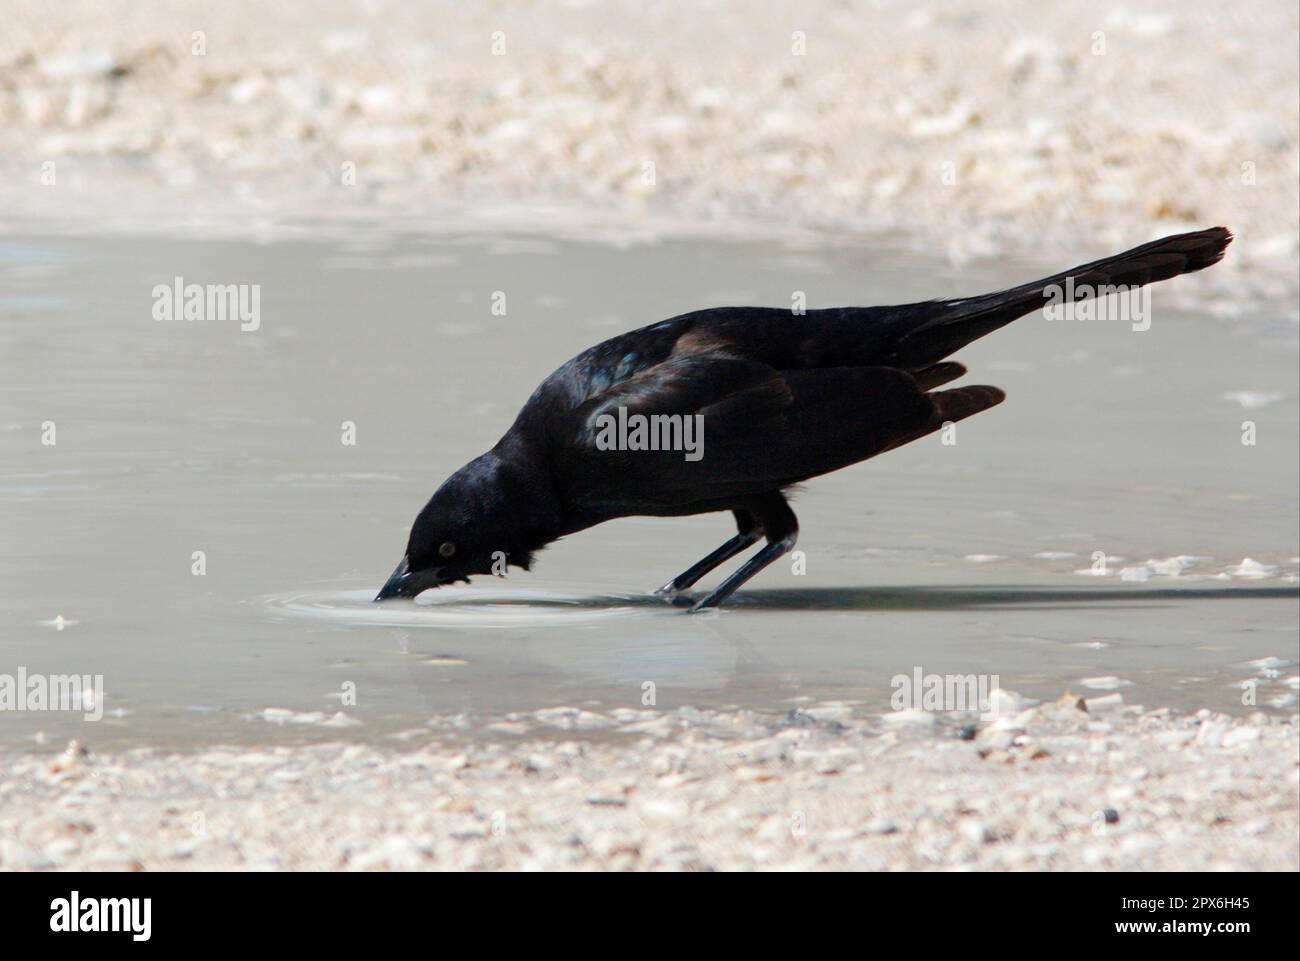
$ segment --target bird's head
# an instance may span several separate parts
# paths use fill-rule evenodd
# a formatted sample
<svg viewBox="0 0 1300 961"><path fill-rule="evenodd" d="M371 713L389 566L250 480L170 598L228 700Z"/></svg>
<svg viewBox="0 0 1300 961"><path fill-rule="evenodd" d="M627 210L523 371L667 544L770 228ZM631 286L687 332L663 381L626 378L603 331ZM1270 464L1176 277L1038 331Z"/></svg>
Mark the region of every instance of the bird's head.
<svg viewBox="0 0 1300 961"><path fill-rule="evenodd" d="M410 533L406 552L399 565L375 597L376 601L400 597L413 598L426 589L463 581L468 583L471 574L504 574L508 565L527 569L531 562L531 553L510 549L515 540L510 512L502 507L503 493L495 482L494 472L479 460L461 469L443 484L417 516Z"/></svg>

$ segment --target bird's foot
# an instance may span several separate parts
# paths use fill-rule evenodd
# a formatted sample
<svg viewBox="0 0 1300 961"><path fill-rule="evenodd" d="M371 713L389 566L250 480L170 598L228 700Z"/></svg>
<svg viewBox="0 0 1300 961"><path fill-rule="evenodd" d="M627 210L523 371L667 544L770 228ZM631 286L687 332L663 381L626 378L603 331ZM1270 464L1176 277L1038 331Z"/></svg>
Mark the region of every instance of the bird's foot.
<svg viewBox="0 0 1300 961"><path fill-rule="evenodd" d="M732 597L743 584L779 557L791 550L797 540L797 528L778 540L771 541L713 591L693 606L692 612L700 612L718 607Z"/></svg>

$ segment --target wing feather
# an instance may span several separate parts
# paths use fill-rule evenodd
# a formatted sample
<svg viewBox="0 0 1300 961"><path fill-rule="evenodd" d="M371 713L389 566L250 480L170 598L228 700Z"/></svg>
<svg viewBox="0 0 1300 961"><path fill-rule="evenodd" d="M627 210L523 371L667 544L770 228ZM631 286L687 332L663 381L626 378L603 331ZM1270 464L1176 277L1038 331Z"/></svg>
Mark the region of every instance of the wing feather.
<svg viewBox="0 0 1300 961"><path fill-rule="evenodd" d="M922 384L911 372L889 367L838 367L780 371L764 363L719 350L678 353L593 395L573 411L580 429L566 434L574 439L557 459L566 493L577 501L603 505L612 512L674 513L788 486L857 462L907 442L1002 400L997 388L962 388L928 394L925 387L957 375L957 365L928 372ZM601 449L598 441L604 416L618 417L620 407L625 417L665 415L696 418L703 435L698 459L689 459L683 450Z"/></svg>

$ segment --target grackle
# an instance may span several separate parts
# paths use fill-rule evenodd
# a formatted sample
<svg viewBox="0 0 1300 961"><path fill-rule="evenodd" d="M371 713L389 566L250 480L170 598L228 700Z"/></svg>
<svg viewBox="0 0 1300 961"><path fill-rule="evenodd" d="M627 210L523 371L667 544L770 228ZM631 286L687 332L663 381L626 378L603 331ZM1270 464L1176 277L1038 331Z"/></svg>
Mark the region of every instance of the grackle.
<svg viewBox="0 0 1300 961"><path fill-rule="evenodd" d="M765 545L694 608L714 608L794 545L799 526L784 494L792 485L870 458L1000 403L1006 395L995 386L940 387L967 373L962 365L944 359L965 345L1052 301L1059 303L1105 294L1111 286L1131 289L1209 267L1220 260L1233 235L1222 226L1164 238L1048 278L983 296L892 306L816 309L797 314L785 308L731 307L695 311L612 338L567 361L538 387L498 444L445 481L414 520L404 558L375 598L414 597L425 589L516 566L529 570L535 551L563 536L624 515L673 516L732 511L737 535L659 589L662 594L686 590L717 566L765 538Z"/></svg>

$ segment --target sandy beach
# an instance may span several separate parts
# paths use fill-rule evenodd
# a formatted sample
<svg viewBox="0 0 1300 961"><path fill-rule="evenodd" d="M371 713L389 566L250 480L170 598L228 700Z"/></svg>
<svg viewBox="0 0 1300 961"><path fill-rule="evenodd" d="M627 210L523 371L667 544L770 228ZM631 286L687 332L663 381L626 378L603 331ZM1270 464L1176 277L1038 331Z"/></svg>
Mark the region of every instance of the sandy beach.
<svg viewBox="0 0 1300 961"><path fill-rule="evenodd" d="M1152 0L1135 6L948 3L920 8L902 0L837 4L715 3L708 7L551 1L525 7L369 2L354 10L330 3L133 6L74 0L49 9L2 2L6 30L0 48L0 148L6 216L45 220L52 214L96 226L274 229L277 221L388 217L526 225L536 230L770 233L799 228L902 239L959 264L1005 253L1075 254L1079 249L1117 249L1181 229L1228 223L1241 238L1229 263L1208 282L1234 293L1221 309L1240 310L1249 298L1295 298L1300 245L1296 222L1300 94L1294 47L1299 15L1285 4L1223 5Z"/></svg>
<svg viewBox="0 0 1300 961"><path fill-rule="evenodd" d="M500 719L477 731L444 718L439 732L411 731L402 750L364 745L214 750L180 756L145 749L99 756L74 744L59 755L8 755L0 791L0 870L750 870L892 870L1297 871L1297 857L1297 718L1185 716L1124 706L1115 696L1026 707L1005 691L1011 710L988 726L916 712L863 721L844 705L817 705L769 718L751 713L624 711L613 717L571 707Z"/></svg>
<svg viewBox="0 0 1300 961"><path fill-rule="evenodd" d="M637 4L632 2L256 4L0 3L0 583L0 674L74 672L107 679L94 724L73 711L0 714L0 870L1300 870L1300 504L1300 65L1300 12L1284 4L955 2ZM1237 235L1223 264L1156 287L1151 329L1025 319L958 358L1010 399L949 446L917 444L812 483L798 501L805 571L777 565L721 615L691 618L645 592L718 543L726 519L621 520L553 546L532 573L378 611L370 601L435 483L501 434L540 377L600 338L700 306L905 302L995 290L1160 236L1217 224ZM149 291L182 278L257 286L266 310L255 328L151 317ZM889 709L890 678L922 667L943 674L1002 678L999 716Z"/></svg>

